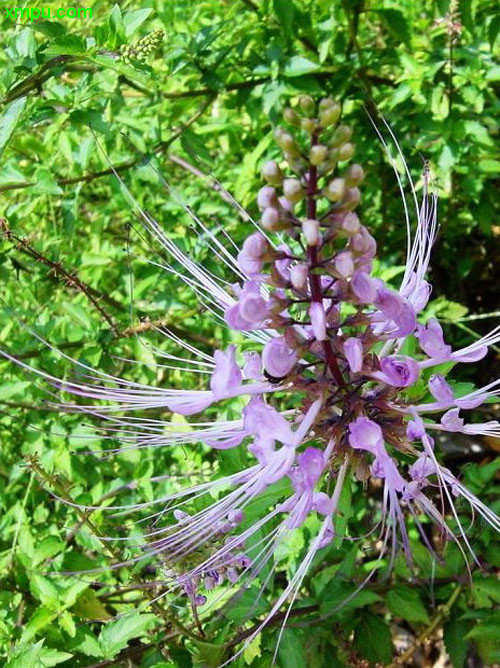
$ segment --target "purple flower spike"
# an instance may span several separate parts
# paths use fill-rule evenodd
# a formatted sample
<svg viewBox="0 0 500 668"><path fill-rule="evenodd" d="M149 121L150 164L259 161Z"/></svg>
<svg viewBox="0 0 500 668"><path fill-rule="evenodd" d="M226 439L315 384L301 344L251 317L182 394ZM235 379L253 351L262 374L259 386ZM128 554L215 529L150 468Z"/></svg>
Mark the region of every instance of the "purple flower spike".
<svg viewBox="0 0 500 668"><path fill-rule="evenodd" d="M192 289L207 317L214 316L218 332L223 321L232 331L219 338L237 343L212 354L164 328L169 345L161 353L178 372L171 377L180 387L150 386L91 369L79 360L71 361L80 372L71 384L0 351L3 357L36 374L57 391L77 397L75 403L61 403L64 409L100 418L99 439L107 428L124 449L151 447L213 448L215 464L220 450L235 448L234 456L211 468L213 478L190 471L186 488L169 479L166 496L122 508L128 513L139 509L145 537L131 561L157 556L169 568L172 593L187 596L193 611L207 600L203 593L228 583L245 592L267 570L257 587L263 591L277 564L268 565L291 531L313 517L303 534L305 545L295 571L281 588L266 617L252 628L236 659L282 606L289 605L299 595L309 564L321 564L318 552L332 541L344 489L371 475L379 479L380 493L372 497L381 518L381 539L370 539L379 563L388 551L390 565L400 544L409 562L413 535L407 531L406 519L418 530L422 514L445 536L463 544L463 554L474 554L454 500L458 496L495 530L500 532L500 518L468 490L449 470L440 465L431 430L500 438L500 421L464 420L462 413L500 396L500 378L457 399L443 375L432 375L428 383L432 398L416 404L415 397L421 395L420 372L444 361L473 363L500 341L500 326L464 348L454 351L445 343L441 327L436 318L417 326L417 316L428 302L432 290L426 278L437 229L436 198L428 193L426 177L415 230L408 229L410 244L400 286L390 285L371 273L384 263L376 261L377 244L356 212L364 169L356 164L344 171L343 163L354 150L349 126L337 125L342 108L328 97L317 105L307 97L285 114L293 127L302 128L312 145L278 127L274 136L291 170L286 170L281 159L266 163L263 172L269 184L260 190L257 198L264 234L252 228L240 251L226 230L213 232L196 217L212 253L210 270L190 256L144 211L143 222L171 257L170 271ZM171 418L162 419L165 409L184 415L195 415L218 402L209 414L177 428ZM153 528L147 529L142 509L158 503L158 510L150 514ZM398 353L413 349L412 335L420 341L416 359ZM208 616L202 609L196 620L200 630ZM430 548L434 531L420 535ZM178 355L170 351L173 344L180 346ZM225 464L236 467L224 476ZM143 415L155 409L154 419Z"/></svg>

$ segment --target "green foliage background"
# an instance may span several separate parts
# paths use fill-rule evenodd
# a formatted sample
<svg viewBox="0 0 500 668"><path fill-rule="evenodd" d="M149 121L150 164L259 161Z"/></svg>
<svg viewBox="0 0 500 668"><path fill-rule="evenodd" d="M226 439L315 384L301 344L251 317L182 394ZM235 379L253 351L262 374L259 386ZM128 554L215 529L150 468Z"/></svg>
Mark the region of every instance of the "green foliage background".
<svg viewBox="0 0 500 668"><path fill-rule="evenodd" d="M141 231L124 188L112 173L112 164L140 205L152 212L173 239L216 272L220 270L177 202L182 197L203 220L221 225L238 243L250 229L217 191L212 178L218 179L252 215L262 162L277 155L270 136L286 100L303 92L321 96L329 93L344 103L344 119L354 127L358 159L369 172L363 188L362 217L377 236L387 278L404 260L405 232L402 205L394 175L365 110L384 115L401 144L417 183L425 155L440 196L441 233L431 269L435 292L429 311L448 321L447 334L456 345L487 330L498 307L499 222L498 217L500 66L498 62L500 17L496 0L465 0L450 7L448 1L391 0L137 0L116 5L91 1L92 18L32 22L1 15L3 46L0 56L0 216L0 345L25 361L53 374L74 377L72 363L45 349L19 318L60 349L93 366L143 382L165 384L166 370L155 368L149 343L169 348L148 323L166 322L173 331L210 351L229 337L168 274L145 260L162 261L161 253ZM136 488L123 487L120 502L152 498L151 475L235 469L239 463L227 455L218 461L203 447L189 451L135 451L100 460L84 454L95 428L73 415L59 415L43 407L49 397L43 384L7 362L0 362L0 664L13 668L48 666L118 666L165 667L217 666L249 626L255 591L207 622L201 637L184 602L144 608L144 589L116 590L148 581L154 569L125 568L94 577L107 587L94 586L92 577L50 575L51 570L75 571L110 564L97 535L113 532L113 520L100 511L83 518L50 496L49 490L84 503L112 503L113 491L135 480ZM500 662L500 547L491 534L477 521L470 535L484 570L475 570L471 588L459 551L448 547L442 563L434 566L415 536L416 575L400 561L391 580L374 581L343 610L308 627L295 626L284 632L277 658L282 668L391 664L395 641L403 628L412 643L424 629L444 628L444 643L456 668L473 652L488 666ZM356 543L336 545L306 580L299 605L326 613L350 593L370 567ZM467 442L444 454L447 465L463 473L472 490L499 512L495 483L500 467L493 444L482 442L479 458ZM237 665L270 666L277 632L272 626L238 660ZM288 567L298 560L308 538L307 529L296 535L273 586L279 591ZM156 30L165 31L162 41L143 63L134 57L133 44ZM361 534L366 524L366 497L357 493L343 503ZM499 375L498 361L469 368L464 381L480 382ZM253 615L265 614L275 594L270 587ZM183 379L172 371L168 382L180 385ZM109 441L91 442L94 449L109 447ZM128 365L123 358L140 360L141 365Z"/></svg>

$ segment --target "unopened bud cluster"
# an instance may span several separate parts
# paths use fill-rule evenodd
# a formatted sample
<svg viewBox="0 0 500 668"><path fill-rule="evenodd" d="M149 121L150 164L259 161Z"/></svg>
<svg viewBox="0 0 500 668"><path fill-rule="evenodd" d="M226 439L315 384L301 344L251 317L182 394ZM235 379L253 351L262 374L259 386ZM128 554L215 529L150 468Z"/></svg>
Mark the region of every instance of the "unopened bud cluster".
<svg viewBox="0 0 500 668"><path fill-rule="evenodd" d="M284 110L283 116L290 129L278 127L274 134L276 142L283 153L283 160L293 174L287 176L280 163L274 160L266 163L262 170L262 175L269 185L259 192L258 203L262 211L261 224L266 231L289 230L298 224L297 216L300 212L300 204L308 200L310 209L311 200L326 199L327 210L323 205L322 220L317 222L318 232L320 226L327 227L334 221L331 216L355 209L361 199L358 187L364 177L364 171L360 164L343 165L354 156L355 147L351 140L353 131L348 125L340 124L341 106L330 98L324 98L317 104L310 96L302 96L295 108L289 107ZM319 235L312 232L314 225L309 221L306 226L310 243L316 243L313 239L319 240ZM305 214L310 218L310 211Z"/></svg>
<svg viewBox="0 0 500 668"><path fill-rule="evenodd" d="M134 61L143 62L161 46L164 36L164 30L158 29L151 33L129 44L123 44L120 49L120 59L127 64Z"/></svg>

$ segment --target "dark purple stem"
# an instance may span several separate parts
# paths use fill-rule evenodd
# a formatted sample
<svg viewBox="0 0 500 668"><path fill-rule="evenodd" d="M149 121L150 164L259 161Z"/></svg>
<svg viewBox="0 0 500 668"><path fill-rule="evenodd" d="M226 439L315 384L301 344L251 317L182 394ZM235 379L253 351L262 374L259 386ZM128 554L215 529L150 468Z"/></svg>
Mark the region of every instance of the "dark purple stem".
<svg viewBox="0 0 500 668"><path fill-rule="evenodd" d="M322 302L321 281L319 276L311 271L319 264L318 249L316 246L308 246L307 255L309 270L309 278L312 300L314 302ZM311 165L308 176L306 208L307 212L307 219L316 220L317 209L316 200L318 173L316 166ZM338 364L330 341L326 340L322 342L323 350L328 367L340 388L346 385ZM317 135L312 135L312 146L316 143Z"/></svg>

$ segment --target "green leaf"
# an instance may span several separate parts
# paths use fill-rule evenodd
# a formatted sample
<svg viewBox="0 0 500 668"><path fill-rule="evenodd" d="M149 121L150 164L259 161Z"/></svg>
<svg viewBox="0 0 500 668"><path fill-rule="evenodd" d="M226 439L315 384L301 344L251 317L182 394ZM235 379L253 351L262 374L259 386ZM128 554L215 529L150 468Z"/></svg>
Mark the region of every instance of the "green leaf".
<svg viewBox="0 0 500 668"><path fill-rule="evenodd" d="M123 649L127 647L129 641L135 638L142 636L157 620L154 614L142 614L138 612L134 612L109 623L101 630L98 640L104 659L112 659Z"/></svg>
<svg viewBox="0 0 500 668"><path fill-rule="evenodd" d="M123 16L123 25L125 30L125 34L126 38L130 38L138 29L144 22L152 12L152 8L146 8L137 10L127 11Z"/></svg>
<svg viewBox="0 0 500 668"><path fill-rule="evenodd" d="M306 668L305 646L304 639L298 631L286 627L281 637L278 653L281 668Z"/></svg>
<svg viewBox="0 0 500 668"><path fill-rule="evenodd" d="M0 386L0 400L7 400L13 397L18 396L22 396L27 388L32 384L28 381L15 381L17 382L6 383Z"/></svg>
<svg viewBox="0 0 500 668"><path fill-rule="evenodd" d="M380 9L375 11L381 18L385 26L389 33L398 40L407 45L410 45L411 37L410 26L404 14L399 10L390 8L388 9Z"/></svg>
<svg viewBox="0 0 500 668"><path fill-rule="evenodd" d="M20 120L26 104L27 98L25 97L21 97L9 104L0 116L0 158L15 129Z"/></svg>
<svg viewBox="0 0 500 668"><path fill-rule="evenodd" d="M66 652L58 651L54 649L48 649L43 648L40 655L40 668L51 668L67 661L73 657L73 655Z"/></svg>
<svg viewBox="0 0 500 668"><path fill-rule="evenodd" d="M491 608L495 603L500 604L500 581L494 576L488 576L475 579L471 592L476 607L485 608Z"/></svg>
<svg viewBox="0 0 500 668"><path fill-rule="evenodd" d="M237 594L236 598L233 602L229 602L227 607L226 616L237 624L241 624L248 619L261 615L268 611L269 606L265 598L257 587L251 587L241 594Z"/></svg>
<svg viewBox="0 0 500 668"><path fill-rule="evenodd" d="M498 14L492 18L489 25L488 30L488 39L492 49L500 32L500 14Z"/></svg>
<svg viewBox="0 0 500 668"><path fill-rule="evenodd" d="M493 664L500 661L500 634L497 632L500 627L500 612L489 613L486 619L478 624L467 634L467 638L470 638L474 640L480 655L484 662L488 664Z"/></svg>
<svg viewBox="0 0 500 668"><path fill-rule="evenodd" d="M382 600L380 596L374 592L368 589L362 589L355 594L357 587L353 584L344 581L336 575L324 588L321 594L320 609L323 614L330 614L337 609L341 611L351 610L363 607L372 603Z"/></svg>
<svg viewBox="0 0 500 668"><path fill-rule="evenodd" d="M462 668L464 664L467 655L468 643L466 636L469 626L465 621L460 620L457 616L454 616L446 622L443 629L444 641L446 650L449 656L454 668Z"/></svg>
<svg viewBox="0 0 500 668"><path fill-rule="evenodd" d="M57 609L59 598L57 589L49 579L38 575L34 575L31 580L30 584L30 588L34 596L50 609Z"/></svg>
<svg viewBox="0 0 500 668"><path fill-rule="evenodd" d="M314 72L320 69L320 65L302 56L292 56L285 64L283 72L284 76L290 78L302 76L302 75Z"/></svg>
<svg viewBox="0 0 500 668"><path fill-rule="evenodd" d="M86 589L77 599L72 608L73 613L80 618L93 620L97 619L102 620L109 619L111 616L95 593L92 589Z"/></svg>
<svg viewBox="0 0 500 668"><path fill-rule="evenodd" d="M40 668L40 657L42 650L44 641L42 640L37 643L29 647L23 648L18 652L16 656L5 665L5 668Z"/></svg>
<svg viewBox="0 0 500 668"><path fill-rule="evenodd" d="M420 597L418 590L403 586L398 586L391 589L386 596L386 602L388 607L394 616L404 619L410 622L425 623L429 623L429 617Z"/></svg>
<svg viewBox="0 0 500 668"><path fill-rule="evenodd" d="M283 29L284 34L288 37L292 37L292 29L295 13L295 8L292 0L273 0L273 9Z"/></svg>
<svg viewBox="0 0 500 668"><path fill-rule="evenodd" d="M363 611L359 616L359 621L355 629L354 636L354 645L361 655L368 660L372 664L377 663L386 664L391 662L393 650L391 638L391 633L389 628L382 618L371 613Z"/></svg>
<svg viewBox="0 0 500 668"><path fill-rule="evenodd" d="M56 22L43 20L41 21L36 21L29 26L29 27L35 31L40 32L51 38L60 38L66 34L66 28L61 24Z"/></svg>
<svg viewBox="0 0 500 668"><path fill-rule="evenodd" d="M70 34L66 34L55 39L44 52L49 55L83 55L87 51L85 43L80 37Z"/></svg>

